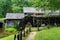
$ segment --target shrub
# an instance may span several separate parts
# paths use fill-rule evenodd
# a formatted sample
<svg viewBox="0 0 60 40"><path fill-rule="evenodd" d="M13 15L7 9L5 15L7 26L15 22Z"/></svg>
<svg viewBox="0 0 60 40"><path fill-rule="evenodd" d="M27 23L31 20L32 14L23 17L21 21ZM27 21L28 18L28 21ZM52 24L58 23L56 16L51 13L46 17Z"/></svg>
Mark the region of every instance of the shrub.
<svg viewBox="0 0 60 40"><path fill-rule="evenodd" d="M14 28L6 28L6 32L16 32L16 29Z"/></svg>

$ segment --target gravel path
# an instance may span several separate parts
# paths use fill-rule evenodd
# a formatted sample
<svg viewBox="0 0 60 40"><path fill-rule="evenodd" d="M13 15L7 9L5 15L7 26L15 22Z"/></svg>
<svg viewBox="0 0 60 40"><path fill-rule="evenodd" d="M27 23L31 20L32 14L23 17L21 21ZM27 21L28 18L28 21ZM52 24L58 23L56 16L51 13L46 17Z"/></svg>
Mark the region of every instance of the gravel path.
<svg viewBox="0 0 60 40"><path fill-rule="evenodd" d="M29 34L26 40L34 40L34 38L36 34L36 32L31 32L30 35Z"/></svg>

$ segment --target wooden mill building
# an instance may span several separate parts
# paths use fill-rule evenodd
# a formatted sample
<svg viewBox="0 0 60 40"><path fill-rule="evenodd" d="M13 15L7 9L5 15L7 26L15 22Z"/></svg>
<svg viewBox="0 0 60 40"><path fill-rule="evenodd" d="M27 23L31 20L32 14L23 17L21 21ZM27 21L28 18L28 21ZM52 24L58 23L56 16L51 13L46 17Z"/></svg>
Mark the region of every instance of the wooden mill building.
<svg viewBox="0 0 60 40"><path fill-rule="evenodd" d="M59 10L53 11L53 12L50 10L40 10L42 9L37 10L36 8L32 7L25 7L24 6L23 11L26 17L30 17L27 19L30 20L31 21L32 19L33 26L38 26L36 25L40 26L44 26L48 25L55 26L53 25L57 26L58 25L59 27L60 23L60 14ZM29 18L30 18L31 19L29 19Z"/></svg>
<svg viewBox="0 0 60 40"><path fill-rule="evenodd" d="M18 20L18 22L22 19L24 19L24 22L23 22L25 26L28 22L30 22L32 26L36 27L37 26L41 26L52 25L52 26L56 25L60 25L60 15L59 10L57 10L53 12L50 10L45 10L45 11L41 9L37 10L36 8L32 7L23 7L23 13L7 13L6 17L8 25L11 25L8 23L10 23L12 19L13 21L11 22L14 22L15 19L15 21Z"/></svg>
<svg viewBox="0 0 60 40"><path fill-rule="evenodd" d="M40 27L40 21L41 17L44 17L44 11L41 11L41 9L38 11L36 8L32 7L24 7L23 10L24 13L26 18L28 17L28 22L31 22L32 26L34 26L34 27L38 25L38 23ZM36 22L39 21L39 23Z"/></svg>

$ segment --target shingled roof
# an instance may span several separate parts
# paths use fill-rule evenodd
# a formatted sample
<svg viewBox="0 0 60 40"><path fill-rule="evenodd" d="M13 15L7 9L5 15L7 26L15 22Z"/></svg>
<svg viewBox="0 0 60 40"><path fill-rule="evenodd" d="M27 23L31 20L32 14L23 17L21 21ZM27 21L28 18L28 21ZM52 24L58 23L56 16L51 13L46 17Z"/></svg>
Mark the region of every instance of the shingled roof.
<svg viewBox="0 0 60 40"><path fill-rule="evenodd" d="M44 11L40 10L42 9L38 10L36 8L32 7L23 7L23 12L26 13L44 13Z"/></svg>
<svg viewBox="0 0 60 40"><path fill-rule="evenodd" d="M24 14L22 13L7 13L6 15L6 19L20 19L24 18Z"/></svg>
<svg viewBox="0 0 60 40"><path fill-rule="evenodd" d="M59 16L60 15L59 10L54 11L51 15L50 13L50 16Z"/></svg>

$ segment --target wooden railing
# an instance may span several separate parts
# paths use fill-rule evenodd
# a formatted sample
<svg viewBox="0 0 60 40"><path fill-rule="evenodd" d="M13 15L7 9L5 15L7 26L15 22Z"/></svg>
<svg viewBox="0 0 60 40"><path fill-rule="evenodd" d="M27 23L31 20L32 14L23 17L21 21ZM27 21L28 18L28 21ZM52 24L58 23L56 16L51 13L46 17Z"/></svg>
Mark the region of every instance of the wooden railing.
<svg viewBox="0 0 60 40"><path fill-rule="evenodd" d="M25 34L28 34L29 30L28 28L26 28L22 31L22 35L20 35L20 32L19 32L14 36L14 40L20 40L20 39L23 36L25 37ZM21 36L21 37L20 37Z"/></svg>

